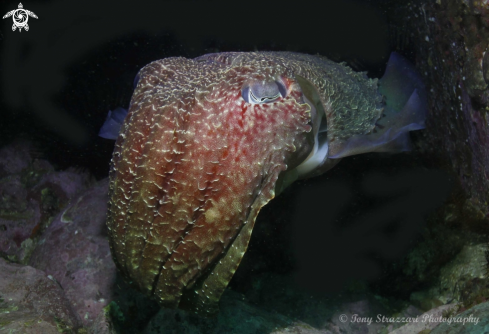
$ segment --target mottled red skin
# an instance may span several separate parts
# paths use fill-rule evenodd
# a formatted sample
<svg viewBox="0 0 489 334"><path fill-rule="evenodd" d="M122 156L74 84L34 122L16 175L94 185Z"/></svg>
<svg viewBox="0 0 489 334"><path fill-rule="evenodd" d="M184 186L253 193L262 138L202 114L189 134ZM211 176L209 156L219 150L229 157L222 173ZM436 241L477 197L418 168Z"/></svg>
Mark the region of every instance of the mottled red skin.
<svg viewBox="0 0 489 334"><path fill-rule="evenodd" d="M233 68L212 85L186 88L192 68L200 65L188 59L169 59L152 63L141 71L141 78L132 100L128 116L116 144L111 175L111 200L108 224L111 237L111 246L117 264L124 274L137 283L142 291L157 297L164 306L178 307L183 289L189 288L208 266L223 256L245 223L253 224L259 209L274 196L274 189L279 173L287 169L287 160L296 152L296 147L305 147L310 150L307 135L311 131L309 106L298 103L302 93L292 78L287 77L285 68L276 65L271 72L267 66ZM282 76L288 81L290 93L286 98L274 104L248 104L241 97L241 89L248 80L265 80ZM170 80L182 85L173 97L161 96L157 91ZM240 261L229 268L230 279ZM188 66L187 71L182 71L182 66Z"/></svg>
<svg viewBox="0 0 489 334"><path fill-rule="evenodd" d="M312 129L313 116L297 80L316 91L316 102L324 106L328 127L327 134L330 147L341 147L351 136L371 133L382 111L376 80L371 80L343 65L332 62L323 57L283 52L271 53L230 53L205 55L196 59L170 58L154 62L143 68L127 115L116 143L110 176L110 197L108 219L109 239L114 260L124 276L136 284L141 291L155 298L164 306L185 308L204 315L216 312L219 299L239 264L248 244L256 217L261 207L274 197L277 180L284 171L295 173L294 168L306 159L315 144ZM247 84L278 81L285 83L287 95L270 103L250 104L243 99L242 90ZM337 162L319 164L314 173L322 173Z"/></svg>

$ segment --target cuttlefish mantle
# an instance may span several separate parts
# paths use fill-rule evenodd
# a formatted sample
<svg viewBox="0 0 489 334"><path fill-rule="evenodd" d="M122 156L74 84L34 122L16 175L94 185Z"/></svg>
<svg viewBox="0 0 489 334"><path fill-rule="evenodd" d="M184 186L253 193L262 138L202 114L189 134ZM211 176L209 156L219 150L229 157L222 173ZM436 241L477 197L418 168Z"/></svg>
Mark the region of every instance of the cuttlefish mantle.
<svg viewBox="0 0 489 334"><path fill-rule="evenodd" d="M110 113L100 132L101 137L116 139L110 174L110 198L107 223L112 254L119 271L143 292L159 301L163 306L190 310L202 315L217 313L219 299L235 272L247 248L256 217L260 209L278 193L295 180L321 174L335 165L344 157L367 152L398 152L410 149L409 131L424 128L426 105L424 87L410 63L393 52L384 77L379 81L322 57L288 52L262 52L245 53L231 52L205 55L194 59L168 58L150 63L139 72L128 112L118 109Z"/></svg>

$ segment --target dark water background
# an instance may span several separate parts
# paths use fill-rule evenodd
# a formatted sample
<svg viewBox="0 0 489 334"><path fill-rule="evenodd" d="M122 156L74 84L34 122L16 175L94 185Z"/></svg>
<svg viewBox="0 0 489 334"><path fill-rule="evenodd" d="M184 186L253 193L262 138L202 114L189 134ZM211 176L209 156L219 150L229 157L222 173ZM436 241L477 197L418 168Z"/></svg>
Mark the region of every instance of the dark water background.
<svg viewBox="0 0 489 334"><path fill-rule="evenodd" d="M325 55L335 60L344 60L376 77L380 77L391 50L388 25L382 10L369 1L328 1L325 5L307 1L287 2L255 2L231 3L227 1L150 1L134 2L82 1L54 1L50 2L30 1L24 3L24 8L33 11L40 19L29 18L29 32L11 32L12 18L2 20L0 54L1 104L0 143L5 143L19 136L25 136L35 142L43 156L61 168L76 166L87 168L99 179L107 176L107 163L112 150L112 143L97 136L98 131L106 116L108 110L121 106L127 108L132 92L133 79L140 68L154 60L172 56L195 57L206 53L226 51L283 50ZM17 1L3 1L0 9L5 12L17 8Z"/></svg>

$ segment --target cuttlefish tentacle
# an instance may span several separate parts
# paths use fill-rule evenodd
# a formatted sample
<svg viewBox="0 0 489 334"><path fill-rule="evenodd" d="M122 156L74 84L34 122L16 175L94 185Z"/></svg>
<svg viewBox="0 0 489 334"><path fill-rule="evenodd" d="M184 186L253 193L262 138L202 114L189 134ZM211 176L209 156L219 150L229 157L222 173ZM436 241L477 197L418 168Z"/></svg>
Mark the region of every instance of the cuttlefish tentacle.
<svg viewBox="0 0 489 334"><path fill-rule="evenodd" d="M393 145L385 138L398 141L399 135L416 128L414 119L423 119L414 109L423 107L421 102L406 103L407 98L421 89L418 84L413 91L401 94L400 104L410 105L404 115L394 108L389 109L390 116L379 126L384 110L383 96L378 92L378 82L322 57L283 52L262 53L226 53L205 55L196 59L170 58L150 63L139 72L129 111L117 136L114 132L120 122L121 111L110 113L99 135L109 138L117 138L110 175L110 198L107 224L112 253L118 268L145 293L157 299L163 306L184 308L206 316L216 312L219 298L234 274L246 250L258 211L279 192L295 180L319 174L332 167L344 156L385 148L403 150L402 144ZM412 124L406 127L401 122Z"/></svg>

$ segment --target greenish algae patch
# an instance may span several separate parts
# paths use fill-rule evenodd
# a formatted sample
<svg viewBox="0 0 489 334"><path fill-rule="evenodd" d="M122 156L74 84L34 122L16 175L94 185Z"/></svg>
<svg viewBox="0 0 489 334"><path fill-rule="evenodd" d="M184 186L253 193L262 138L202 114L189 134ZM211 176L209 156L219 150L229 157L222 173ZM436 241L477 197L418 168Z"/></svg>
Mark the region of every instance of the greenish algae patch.
<svg viewBox="0 0 489 334"><path fill-rule="evenodd" d="M126 320L122 311L115 301L111 301L104 309L105 315L109 318L115 319L120 322L124 322Z"/></svg>
<svg viewBox="0 0 489 334"><path fill-rule="evenodd" d="M60 333L73 333L73 329L65 323L62 319L55 316L54 318L56 325L57 331Z"/></svg>

